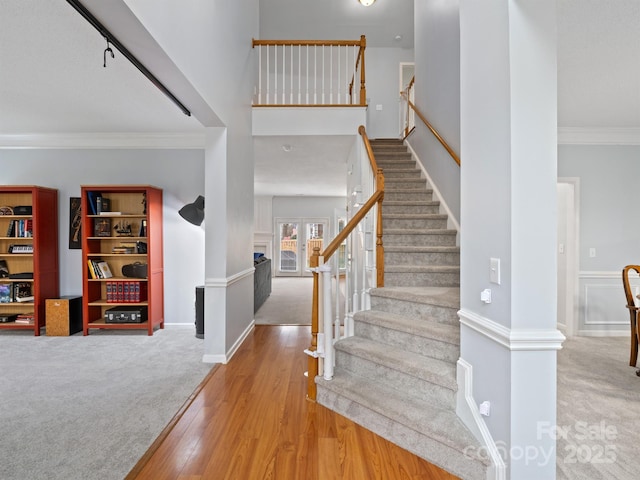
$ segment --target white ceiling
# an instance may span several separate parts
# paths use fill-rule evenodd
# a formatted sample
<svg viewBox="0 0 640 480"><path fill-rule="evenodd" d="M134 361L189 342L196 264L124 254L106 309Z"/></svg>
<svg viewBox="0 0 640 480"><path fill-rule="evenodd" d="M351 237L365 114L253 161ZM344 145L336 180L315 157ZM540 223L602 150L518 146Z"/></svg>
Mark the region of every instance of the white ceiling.
<svg viewBox="0 0 640 480"><path fill-rule="evenodd" d="M64 0L0 0L0 136L32 134L110 134L155 133L200 134L204 124L214 123L215 117L180 76L170 65L154 72L196 105L193 116L187 117L116 50L114 59L107 58L107 68L103 67L104 38ZM640 128L640 0L558 0L558 118L560 127ZM364 8L354 0L260 0L260 39L356 39L365 33L369 47L413 47L413 0L378 0L372 7ZM296 172L309 177L311 166L320 154L323 162L335 161L336 153L347 148L344 138L324 139L319 146L312 137L256 139L256 194L304 194L335 195L337 190L313 191L314 186L303 184ZM124 25L118 11L127 9L123 0L84 0L84 4L110 29ZM327 177L313 185L331 185L336 179ZM292 144L292 152L281 151L282 143Z"/></svg>

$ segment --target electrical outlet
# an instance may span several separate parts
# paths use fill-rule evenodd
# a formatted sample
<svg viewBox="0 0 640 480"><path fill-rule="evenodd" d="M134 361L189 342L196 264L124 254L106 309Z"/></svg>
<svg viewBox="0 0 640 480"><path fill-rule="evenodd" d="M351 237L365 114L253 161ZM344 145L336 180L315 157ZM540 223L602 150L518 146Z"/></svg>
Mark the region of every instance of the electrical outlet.
<svg viewBox="0 0 640 480"><path fill-rule="evenodd" d="M589 257L594 258L596 257L596 249L592 247L592 248L589 249Z"/></svg>

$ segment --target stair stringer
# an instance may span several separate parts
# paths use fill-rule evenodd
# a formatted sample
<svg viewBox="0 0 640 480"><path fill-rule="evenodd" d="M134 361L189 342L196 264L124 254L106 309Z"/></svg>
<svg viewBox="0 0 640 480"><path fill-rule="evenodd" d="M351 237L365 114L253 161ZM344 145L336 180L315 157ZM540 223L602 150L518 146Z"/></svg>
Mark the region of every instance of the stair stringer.
<svg viewBox="0 0 640 480"><path fill-rule="evenodd" d="M456 410L456 414L467 428L479 442L489 458L491 465L487 470L487 480L506 480L507 476L506 464L500 454L497 446L486 424L480 415L478 406L472 394L473 376L473 366L460 357L457 363L457 381L458 385Z"/></svg>

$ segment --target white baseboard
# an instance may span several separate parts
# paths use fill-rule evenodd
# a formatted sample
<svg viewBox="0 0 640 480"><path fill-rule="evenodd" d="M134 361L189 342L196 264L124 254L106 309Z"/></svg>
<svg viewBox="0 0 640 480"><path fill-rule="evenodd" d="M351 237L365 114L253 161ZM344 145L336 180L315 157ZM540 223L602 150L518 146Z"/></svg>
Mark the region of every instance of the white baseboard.
<svg viewBox="0 0 640 480"><path fill-rule="evenodd" d="M239 348L244 341L253 330L255 326L255 321L252 321L245 330L236 341L233 346L229 349L225 355L219 354L207 354L203 355L203 363L218 363L227 364Z"/></svg>
<svg viewBox="0 0 640 480"><path fill-rule="evenodd" d="M458 386L456 412L458 416L480 443L492 463L487 472L487 480L506 480L506 466L491 435L486 424L479 413L478 407L472 395L473 375L472 365L460 358L457 363L457 380Z"/></svg>
<svg viewBox="0 0 640 480"><path fill-rule="evenodd" d="M630 328L622 330L578 330L577 336L594 337L630 337Z"/></svg>

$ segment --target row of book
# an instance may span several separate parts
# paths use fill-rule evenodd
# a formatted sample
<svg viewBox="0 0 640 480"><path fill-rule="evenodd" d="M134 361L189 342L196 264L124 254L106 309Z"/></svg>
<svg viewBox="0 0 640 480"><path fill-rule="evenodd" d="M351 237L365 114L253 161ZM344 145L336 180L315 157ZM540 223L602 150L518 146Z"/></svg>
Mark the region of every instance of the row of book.
<svg viewBox="0 0 640 480"><path fill-rule="evenodd" d="M32 284L29 282L14 282L10 283L0 283L0 303L11 303L15 302L22 303L35 301L32 292Z"/></svg>
<svg viewBox="0 0 640 480"><path fill-rule="evenodd" d="M136 303L148 300L147 299L147 283L142 281L110 281L106 282L106 299L108 303Z"/></svg>
<svg viewBox="0 0 640 480"><path fill-rule="evenodd" d="M113 275L107 262L100 259L88 259L87 263L88 263L89 274L92 279L103 279L112 278Z"/></svg>
<svg viewBox="0 0 640 480"><path fill-rule="evenodd" d="M18 220L13 220L9 222L6 237L25 238L29 238L33 237L33 223L32 219L20 219Z"/></svg>
<svg viewBox="0 0 640 480"><path fill-rule="evenodd" d="M18 314L15 320L16 325L17 324L21 324L32 325L34 324L34 312L30 312L28 313L22 313Z"/></svg>

